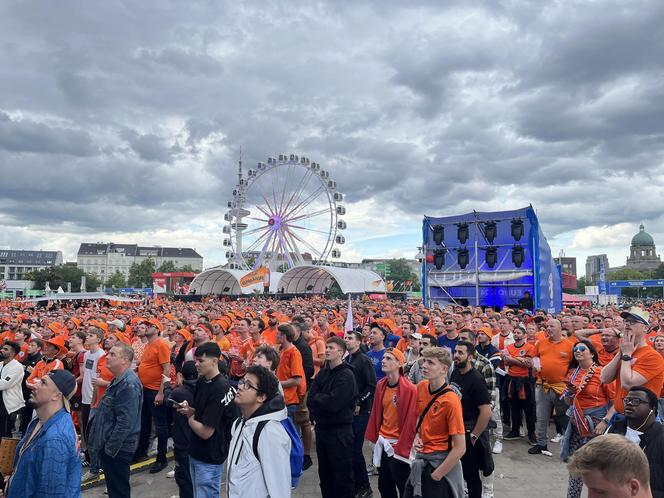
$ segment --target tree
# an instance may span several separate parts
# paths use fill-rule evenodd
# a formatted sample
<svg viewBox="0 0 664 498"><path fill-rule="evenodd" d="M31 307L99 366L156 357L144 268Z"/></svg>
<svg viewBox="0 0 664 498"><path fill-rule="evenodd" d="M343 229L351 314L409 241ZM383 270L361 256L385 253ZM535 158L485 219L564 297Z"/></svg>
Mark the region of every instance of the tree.
<svg viewBox="0 0 664 498"><path fill-rule="evenodd" d="M394 284L394 289L400 289L409 288L404 284L409 281L412 283L410 288L414 291L420 291L420 281L419 276L412 272L411 268L405 258L401 258L397 259L392 259L386 262L386 270L385 275L381 275L387 280L392 280Z"/></svg>
<svg viewBox="0 0 664 498"><path fill-rule="evenodd" d="M173 262L174 261L167 260L169 261L164 261L157 270L157 272L167 273L168 272L174 272L178 270Z"/></svg>
<svg viewBox="0 0 664 498"><path fill-rule="evenodd" d="M187 272L198 273L197 270L193 269L193 267L189 264L188 264L178 269L178 271L183 272Z"/></svg>
<svg viewBox="0 0 664 498"><path fill-rule="evenodd" d="M117 271L109 277L106 282L106 286L116 289L119 288L127 287L127 282L124 276L121 272Z"/></svg>
<svg viewBox="0 0 664 498"><path fill-rule="evenodd" d="M152 284L152 275L155 271L155 261L149 258L139 263L133 263L129 271L128 285L131 287L139 288L145 287Z"/></svg>
<svg viewBox="0 0 664 498"><path fill-rule="evenodd" d="M339 299L344 297L344 295L339 285L336 281L333 281L330 287L327 291L326 296L327 297L331 299Z"/></svg>
<svg viewBox="0 0 664 498"><path fill-rule="evenodd" d="M86 291L90 292L94 292L98 290L102 285L102 281L100 277L95 273L85 273L86 277Z"/></svg>
<svg viewBox="0 0 664 498"><path fill-rule="evenodd" d="M61 287L66 290L67 288L67 283L71 283L71 288L72 292L81 292L81 277L86 276L86 288L82 291L96 291L101 284L101 281L97 275L93 273L86 273L78 267L71 265L61 265L46 268L28 273L26 279L33 281L33 287L38 290L44 290L47 282L49 283L49 288L54 291Z"/></svg>
<svg viewBox="0 0 664 498"><path fill-rule="evenodd" d="M582 276L577 279L576 284L576 293L579 294L585 294L586 279Z"/></svg>

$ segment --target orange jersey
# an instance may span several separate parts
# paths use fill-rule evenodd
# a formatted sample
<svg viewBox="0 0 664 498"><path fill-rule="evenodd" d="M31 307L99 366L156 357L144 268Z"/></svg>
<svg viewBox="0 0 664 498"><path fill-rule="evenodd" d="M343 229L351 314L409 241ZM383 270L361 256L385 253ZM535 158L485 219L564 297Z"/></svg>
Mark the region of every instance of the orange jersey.
<svg viewBox="0 0 664 498"><path fill-rule="evenodd" d="M600 377L601 369L598 365L582 391L578 393L576 398L579 402L580 406L583 410L607 405L614 395L610 386L601 383ZM588 372L587 370L581 369L572 383L578 388L585 378ZM571 378L574 372L573 370L568 373L567 382L571 382Z"/></svg>
<svg viewBox="0 0 664 498"><path fill-rule="evenodd" d="M380 435L388 439L398 439L400 434L398 423L397 398L397 386L392 387L386 386L382 402L382 407L383 409L381 426L379 432Z"/></svg>
<svg viewBox="0 0 664 498"><path fill-rule="evenodd" d="M239 354L243 359L252 361L255 349L261 345L266 343L265 339L261 335L258 340L259 341L255 341L250 338L241 345L239 349Z"/></svg>
<svg viewBox="0 0 664 498"><path fill-rule="evenodd" d="M568 340L563 338L560 342L554 343L548 338L538 341L534 348L533 357L539 357L541 368L539 372L539 377L543 380L549 383L557 383L564 382L566 377L570 361L572 357L573 343Z"/></svg>
<svg viewBox="0 0 664 498"><path fill-rule="evenodd" d="M419 434L423 444L422 453L430 453L449 450L451 436L465 434L461 401L456 392L450 391L438 397L425 416L420 426ZM417 386L417 412L419 417L435 394L429 391L429 380L423 380Z"/></svg>
<svg viewBox="0 0 664 498"><path fill-rule="evenodd" d="M619 346L617 348L610 352L606 350L602 345L597 350L600 365L604 366L608 364L615 356L620 350Z"/></svg>
<svg viewBox="0 0 664 498"><path fill-rule="evenodd" d="M532 344L526 342L522 346L518 347L514 344L507 345L507 350L512 357L519 359L532 358L535 348ZM530 369L523 366L509 363L509 375L512 377L528 377Z"/></svg>
<svg viewBox="0 0 664 498"><path fill-rule="evenodd" d="M664 358L650 346L647 345L637 348L632 355L631 367L633 371L644 377L646 381L642 386L649 389L657 394L661 392L664 382ZM621 384L620 373L623 361L621 361L617 373L615 381L616 389L615 405L616 409L620 414L624 412L623 398L627 395L628 390L623 388Z"/></svg>
<svg viewBox="0 0 664 498"><path fill-rule="evenodd" d="M404 338L402 337L398 342L395 347L399 350L405 353L407 350L409 346L409 339Z"/></svg>
<svg viewBox="0 0 664 498"><path fill-rule="evenodd" d="M314 361L314 377L319 371L322 365L317 365L315 361L316 359L324 361L325 359L325 341L321 337L311 334L310 339L308 343L312 352L312 356Z"/></svg>

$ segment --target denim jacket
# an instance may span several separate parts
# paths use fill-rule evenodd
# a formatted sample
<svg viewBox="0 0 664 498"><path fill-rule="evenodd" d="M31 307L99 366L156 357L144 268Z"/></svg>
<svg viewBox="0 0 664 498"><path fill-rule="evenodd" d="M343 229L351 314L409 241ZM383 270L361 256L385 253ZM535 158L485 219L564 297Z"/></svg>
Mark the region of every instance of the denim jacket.
<svg viewBox="0 0 664 498"><path fill-rule="evenodd" d="M140 417L143 389L140 381L132 369L127 369L123 374L112 380L105 393L90 426L89 435L89 443L100 455L102 450L109 456L114 457L121 451L134 452L137 446L141 428Z"/></svg>
<svg viewBox="0 0 664 498"><path fill-rule="evenodd" d="M28 435L32 433L38 422L37 418L31 421L25 436L17 446L14 460L15 470L11 478L6 496L10 498L80 498L81 465L78 453L76 432L70 414L63 408L49 418L35 437L26 445Z"/></svg>

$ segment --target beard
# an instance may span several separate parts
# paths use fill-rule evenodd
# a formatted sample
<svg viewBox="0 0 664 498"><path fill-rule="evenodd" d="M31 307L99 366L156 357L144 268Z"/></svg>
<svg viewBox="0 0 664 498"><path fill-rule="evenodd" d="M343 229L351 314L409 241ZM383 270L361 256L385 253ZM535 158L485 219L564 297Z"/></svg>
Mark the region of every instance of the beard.
<svg viewBox="0 0 664 498"><path fill-rule="evenodd" d="M455 365L460 369L465 369L467 366L468 365L468 361L467 360L465 361L455 361Z"/></svg>

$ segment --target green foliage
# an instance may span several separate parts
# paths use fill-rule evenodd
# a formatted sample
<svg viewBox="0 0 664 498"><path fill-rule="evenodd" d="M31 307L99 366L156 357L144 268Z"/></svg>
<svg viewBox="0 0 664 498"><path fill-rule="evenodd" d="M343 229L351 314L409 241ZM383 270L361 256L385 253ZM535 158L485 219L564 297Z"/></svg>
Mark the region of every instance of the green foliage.
<svg viewBox="0 0 664 498"><path fill-rule="evenodd" d="M70 283L72 292L80 292L81 277L86 275L86 289L83 291L93 292L97 290L101 284L100 278L94 273L87 273L75 266L71 265L62 265L42 269L31 272L26 275L26 279L30 280L34 282L34 289L39 290L45 290L46 282L48 282L50 289L54 291L61 287L66 290L68 281Z"/></svg>
<svg viewBox="0 0 664 498"><path fill-rule="evenodd" d="M574 293L581 294L585 294L585 286L587 285L585 277L582 276L577 279L576 284L576 292Z"/></svg>
<svg viewBox="0 0 664 498"><path fill-rule="evenodd" d="M412 285L411 290L416 292L420 290L421 285L419 277L414 273L412 271L405 258L401 258L397 259L392 259L386 262L386 265L389 270L385 280L392 280L394 284L394 289L398 289L400 291L404 291L404 283L407 281L412 281Z"/></svg>
<svg viewBox="0 0 664 498"><path fill-rule="evenodd" d="M177 269L173 261L167 260L169 261L164 261L161 265L157 270L157 272L162 272L164 273L169 272L173 272L177 271Z"/></svg>
<svg viewBox="0 0 664 498"><path fill-rule="evenodd" d="M330 287L327 292L326 297L330 298L331 299L339 299L344 297L344 295L340 287L336 281L333 281L332 285Z"/></svg>
<svg viewBox="0 0 664 498"><path fill-rule="evenodd" d="M136 288L142 288L152 285L152 274L155 273L155 261L149 258L139 263L133 263L129 271L128 286Z"/></svg>
<svg viewBox="0 0 664 498"><path fill-rule="evenodd" d="M114 288L114 289L127 287L127 282L124 276L121 272L117 271L109 277L106 281L106 287Z"/></svg>
<svg viewBox="0 0 664 498"><path fill-rule="evenodd" d="M177 270L177 271L184 272L189 272L198 273L198 271L193 268L190 264L187 264Z"/></svg>

